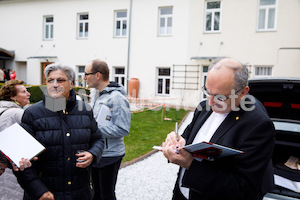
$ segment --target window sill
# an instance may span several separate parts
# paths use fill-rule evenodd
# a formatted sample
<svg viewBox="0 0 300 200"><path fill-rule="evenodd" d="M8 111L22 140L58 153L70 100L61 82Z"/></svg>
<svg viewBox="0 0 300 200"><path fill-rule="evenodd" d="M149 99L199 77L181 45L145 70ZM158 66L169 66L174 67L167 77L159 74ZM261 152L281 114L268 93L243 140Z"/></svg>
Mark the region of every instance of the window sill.
<svg viewBox="0 0 300 200"><path fill-rule="evenodd" d="M158 34L157 37L172 37L174 35L170 34L160 34L162 35Z"/></svg>
<svg viewBox="0 0 300 200"><path fill-rule="evenodd" d="M75 39L80 40L87 40L88 38L89 37L85 38L78 38L78 37Z"/></svg>
<svg viewBox="0 0 300 200"><path fill-rule="evenodd" d="M126 36L113 36L114 39L126 39L128 37Z"/></svg>
<svg viewBox="0 0 300 200"><path fill-rule="evenodd" d="M221 31L204 31L203 34L221 34Z"/></svg>
<svg viewBox="0 0 300 200"><path fill-rule="evenodd" d="M275 29L270 30L272 29L269 30L265 29L261 30L256 30L257 33L272 32L277 32L277 30Z"/></svg>
<svg viewBox="0 0 300 200"><path fill-rule="evenodd" d="M170 94L160 94L156 93L156 96L163 97L170 97Z"/></svg>

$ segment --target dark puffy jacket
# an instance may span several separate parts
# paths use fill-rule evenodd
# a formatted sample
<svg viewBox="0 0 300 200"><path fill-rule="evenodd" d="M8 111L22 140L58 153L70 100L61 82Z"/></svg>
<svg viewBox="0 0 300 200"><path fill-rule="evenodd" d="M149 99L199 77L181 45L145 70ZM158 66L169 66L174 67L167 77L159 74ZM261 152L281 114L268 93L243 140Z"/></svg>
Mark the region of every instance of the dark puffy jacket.
<svg viewBox="0 0 300 200"><path fill-rule="evenodd" d="M97 162L101 157L104 143L91 109L89 106L81 101L76 101L75 91L71 89L71 97L67 103L66 110L62 111L54 112L45 108L44 100L37 103L26 109L23 116L21 125L46 147L46 150L38 156L38 160L33 162L33 166L24 170L25 171L15 173L21 186L22 186L25 192L24 199L31 200L40 198L45 192L50 191L54 194L55 200L85 200L92 199L93 189L90 171L90 167L86 168L76 168L76 151L80 149L85 150L94 155L93 163Z"/></svg>

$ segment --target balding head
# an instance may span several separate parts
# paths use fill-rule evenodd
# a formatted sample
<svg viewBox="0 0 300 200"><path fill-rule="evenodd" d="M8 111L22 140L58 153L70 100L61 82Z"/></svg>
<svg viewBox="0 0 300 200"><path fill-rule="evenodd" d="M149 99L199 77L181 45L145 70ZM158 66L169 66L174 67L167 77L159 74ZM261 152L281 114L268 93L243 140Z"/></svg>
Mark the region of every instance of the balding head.
<svg viewBox="0 0 300 200"><path fill-rule="evenodd" d="M227 70L221 68L226 68L234 73L234 82L233 89L235 89L237 91L241 90L243 88L248 85L248 71L247 67L236 60L235 60L231 58L221 58L212 63L209 67L209 71L212 70L218 70L223 69L219 72L222 73Z"/></svg>

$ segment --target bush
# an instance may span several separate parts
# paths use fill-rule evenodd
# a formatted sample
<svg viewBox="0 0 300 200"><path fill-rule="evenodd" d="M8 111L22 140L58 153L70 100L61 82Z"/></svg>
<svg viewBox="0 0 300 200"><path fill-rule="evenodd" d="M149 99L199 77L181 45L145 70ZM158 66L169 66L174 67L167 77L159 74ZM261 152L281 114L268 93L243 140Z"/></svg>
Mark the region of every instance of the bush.
<svg viewBox="0 0 300 200"><path fill-rule="evenodd" d="M43 85L38 85L34 86L24 85L26 86L28 91L31 95L30 97L30 101L31 103L35 103L43 99L44 94L43 93L41 89L40 90L40 86L45 87L47 86ZM90 90L79 87L74 87L74 90L77 92L81 89L85 90L85 94L88 95L90 94ZM4 83L0 83L0 88L1 88Z"/></svg>
<svg viewBox="0 0 300 200"><path fill-rule="evenodd" d="M43 98L43 93L39 87L40 86L33 86L27 87L29 86L27 85L24 86L29 88L27 88L27 89L30 94L31 94L30 98L30 102L33 103L35 103L39 101ZM0 83L0 88L2 87L4 83Z"/></svg>
<svg viewBox="0 0 300 200"><path fill-rule="evenodd" d="M41 89L40 90L40 86L31 86L33 87L29 87L28 90L31 94L30 101L31 103L35 103L41 100L42 100L44 94L43 93ZM79 91L77 90L84 89L79 87L74 87L74 89L77 93ZM90 91L86 89L83 90L85 90L87 95L91 94L90 93ZM45 87L47 86L42 86Z"/></svg>
<svg viewBox="0 0 300 200"><path fill-rule="evenodd" d="M27 89L30 94L31 94L30 99L30 101L31 103L35 103L41 100L42 100L43 96L43 93L39 86L32 86L28 88Z"/></svg>
<svg viewBox="0 0 300 200"><path fill-rule="evenodd" d="M89 95L90 94L90 90L80 87L74 87L74 89L77 93L79 90L83 90L81 89L85 90L85 94Z"/></svg>

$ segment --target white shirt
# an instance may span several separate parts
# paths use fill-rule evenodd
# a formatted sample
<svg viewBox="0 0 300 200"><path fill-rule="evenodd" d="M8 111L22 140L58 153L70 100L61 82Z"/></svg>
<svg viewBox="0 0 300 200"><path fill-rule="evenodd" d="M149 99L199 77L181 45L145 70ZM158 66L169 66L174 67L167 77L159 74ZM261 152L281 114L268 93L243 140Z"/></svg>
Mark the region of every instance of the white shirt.
<svg viewBox="0 0 300 200"><path fill-rule="evenodd" d="M198 132L192 143L193 144L198 143L203 141L208 142L209 142L213 135L227 116L228 114L229 113L221 114L213 112L212 113L204 123ZM181 186L182 182L182 179L186 169L185 168L181 168L180 174L179 185L180 190L183 195L188 199L189 195L189 188L183 187Z"/></svg>

